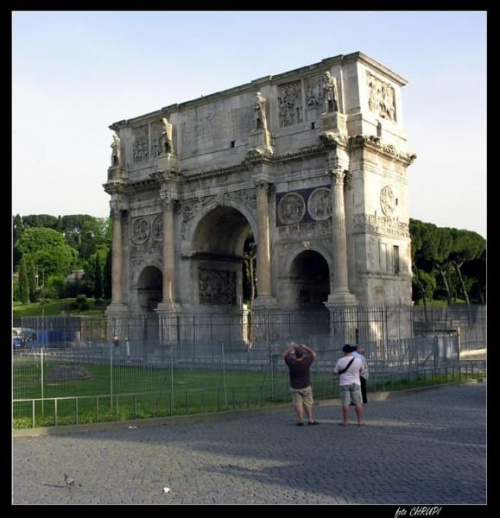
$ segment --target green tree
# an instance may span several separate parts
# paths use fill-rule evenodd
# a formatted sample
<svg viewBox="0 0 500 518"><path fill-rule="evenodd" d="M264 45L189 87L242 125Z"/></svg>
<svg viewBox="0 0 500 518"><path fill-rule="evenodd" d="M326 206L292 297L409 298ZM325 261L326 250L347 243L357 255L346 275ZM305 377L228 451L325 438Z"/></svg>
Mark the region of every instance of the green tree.
<svg viewBox="0 0 500 518"><path fill-rule="evenodd" d="M26 228L47 228L56 229L58 222L58 218L55 216L44 214L40 214L38 215L33 215L23 216L23 223Z"/></svg>
<svg viewBox="0 0 500 518"><path fill-rule="evenodd" d="M26 266L29 288L29 296L30 302L34 303L37 298L37 291L38 285L37 287L36 270L35 265L31 254L27 254L25 258L26 260Z"/></svg>
<svg viewBox="0 0 500 518"><path fill-rule="evenodd" d="M462 271L462 266L466 263L478 259L483 253L486 247L486 243L484 238L475 232L464 230L451 229L451 233L453 238L453 249L450 255L450 261L454 268L457 274L459 283L467 305L470 307L469 290L472 283L466 278L465 280ZM466 284L470 285L468 290Z"/></svg>
<svg viewBox="0 0 500 518"><path fill-rule="evenodd" d="M102 296L103 291L102 276L102 272L99 254L96 254L95 262L94 275L94 298L99 300Z"/></svg>
<svg viewBox="0 0 500 518"><path fill-rule="evenodd" d="M108 249L105 262L103 280L103 286L104 298L111 299L112 279L112 250Z"/></svg>
<svg viewBox="0 0 500 518"><path fill-rule="evenodd" d="M27 269L26 260L23 256L20 261L19 276L19 293L22 304L27 304L29 300L29 285Z"/></svg>
<svg viewBox="0 0 500 518"><path fill-rule="evenodd" d="M43 273L46 278L52 275L62 275L66 276L74 265L77 255L76 251L67 244L63 236L57 231L47 228L28 228L22 235L18 241L17 245L18 249L23 255L29 254L34 264L38 266L39 274L43 269Z"/></svg>

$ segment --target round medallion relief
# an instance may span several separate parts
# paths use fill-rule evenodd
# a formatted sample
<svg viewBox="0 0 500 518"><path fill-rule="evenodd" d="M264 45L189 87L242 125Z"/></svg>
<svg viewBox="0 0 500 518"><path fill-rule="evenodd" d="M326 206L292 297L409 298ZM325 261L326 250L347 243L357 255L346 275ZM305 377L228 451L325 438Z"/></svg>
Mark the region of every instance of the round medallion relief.
<svg viewBox="0 0 500 518"><path fill-rule="evenodd" d="M394 212L396 207L394 194L392 190L388 185L382 188L380 195L380 201L382 212L387 216L391 216Z"/></svg>
<svg viewBox="0 0 500 518"><path fill-rule="evenodd" d="M137 244L142 244L146 242L149 237L150 231L150 227L148 221L144 218L139 218L134 221L133 227L133 231L132 240Z"/></svg>
<svg viewBox="0 0 500 518"><path fill-rule="evenodd" d="M294 193L287 193L280 201L278 205L278 214L282 223L287 224L294 224L299 222L304 216L306 208L304 200L301 195Z"/></svg>
<svg viewBox="0 0 500 518"><path fill-rule="evenodd" d="M325 220L331 217L332 211L331 193L330 189L326 188L319 188L314 190L310 196L307 205L309 213L313 219L318 220Z"/></svg>
<svg viewBox="0 0 500 518"><path fill-rule="evenodd" d="M151 233L153 240L157 241L161 241L163 238L163 217L164 216L160 215L153 220Z"/></svg>

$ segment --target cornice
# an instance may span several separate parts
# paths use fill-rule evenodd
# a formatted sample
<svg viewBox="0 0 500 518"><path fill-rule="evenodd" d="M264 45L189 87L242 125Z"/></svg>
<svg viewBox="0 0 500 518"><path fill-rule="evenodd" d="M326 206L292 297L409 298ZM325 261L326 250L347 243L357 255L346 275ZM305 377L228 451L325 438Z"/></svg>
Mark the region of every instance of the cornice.
<svg viewBox="0 0 500 518"><path fill-rule="evenodd" d="M391 160L396 160L408 166L412 164L417 157L417 154L401 151L391 144L385 144L379 137L372 135L365 136L361 135L356 135L349 138L349 149L366 148L371 150Z"/></svg>

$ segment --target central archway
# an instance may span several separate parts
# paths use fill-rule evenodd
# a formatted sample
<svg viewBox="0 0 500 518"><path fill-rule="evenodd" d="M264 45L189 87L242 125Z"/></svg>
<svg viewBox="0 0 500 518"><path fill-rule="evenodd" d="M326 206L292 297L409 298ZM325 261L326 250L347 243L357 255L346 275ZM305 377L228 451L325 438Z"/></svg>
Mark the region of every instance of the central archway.
<svg viewBox="0 0 500 518"><path fill-rule="evenodd" d="M247 344L248 339L248 307L244 298L247 291L243 288L247 278L248 261L252 260L248 253L253 234L251 224L243 213L231 206L217 206L202 217L195 228L191 245L192 249L190 256L190 296L192 307L196 315L193 319L196 323L197 342L204 341L207 348L222 343Z"/></svg>
<svg viewBox="0 0 500 518"><path fill-rule="evenodd" d="M206 214L199 222L193 235L192 245L193 251L191 272L194 283L194 292L198 293L194 301L205 310L217 308L243 308L244 292L243 286L244 280L247 276L249 256L248 252L251 247L253 233L250 224L245 216L235 208L226 206L218 206Z"/></svg>

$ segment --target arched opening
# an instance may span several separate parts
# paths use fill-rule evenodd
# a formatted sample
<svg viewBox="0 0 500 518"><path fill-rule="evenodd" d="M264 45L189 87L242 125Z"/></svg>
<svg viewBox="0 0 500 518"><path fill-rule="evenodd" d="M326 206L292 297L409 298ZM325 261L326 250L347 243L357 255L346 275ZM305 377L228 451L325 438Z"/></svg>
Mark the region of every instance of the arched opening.
<svg viewBox="0 0 500 518"><path fill-rule="evenodd" d="M217 306L232 306L236 308L241 308L244 302L248 302L251 297L251 278L255 279L255 256L256 248L251 227L245 216L233 207L219 206L210 212L199 222L193 237L193 261L192 278L196 285L198 296L198 304L207 308Z"/></svg>
<svg viewBox="0 0 500 518"><path fill-rule="evenodd" d="M292 288L292 294L295 308L302 310L313 310L324 309L324 304L327 300L330 292L329 268L327 262L319 252L307 250L298 255L294 260L291 266L290 277Z"/></svg>
<svg viewBox="0 0 500 518"><path fill-rule="evenodd" d="M158 343L159 332L158 325L158 316L155 310L160 302L162 302L163 285L162 272L157 267L149 266L144 269L141 273L138 280L138 301L142 314L142 319L139 325L138 337L145 343L149 342Z"/></svg>
<svg viewBox="0 0 500 518"><path fill-rule="evenodd" d="M138 301L143 312L153 313L158 305L162 300L162 272L157 267L149 266L144 269L141 273L138 280Z"/></svg>

